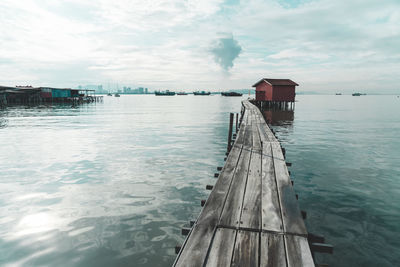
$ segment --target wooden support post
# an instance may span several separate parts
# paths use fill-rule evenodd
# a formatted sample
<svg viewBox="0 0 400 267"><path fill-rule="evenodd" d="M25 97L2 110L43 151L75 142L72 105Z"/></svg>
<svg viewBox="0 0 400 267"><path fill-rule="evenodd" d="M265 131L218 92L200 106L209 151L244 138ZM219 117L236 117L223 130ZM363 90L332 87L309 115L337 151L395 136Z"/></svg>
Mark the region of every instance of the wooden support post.
<svg viewBox="0 0 400 267"><path fill-rule="evenodd" d="M301 213L303 220L306 219L307 215L306 211L301 210Z"/></svg>
<svg viewBox="0 0 400 267"><path fill-rule="evenodd" d="M325 240L324 236L321 236L310 233L308 233L308 238L307 236L309 243L324 243L325 241Z"/></svg>
<svg viewBox="0 0 400 267"><path fill-rule="evenodd" d="M232 138L232 134L233 120L234 114L232 113L230 113L229 129L228 138L228 142L227 151L230 152L231 148Z"/></svg>
<svg viewBox="0 0 400 267"><path fill-rule="evenodd" d="M187 236L189 233L191 229L192 228L187 228L185 227L181 229L181 234L185 236Z"/></svg>
<svg viewBox="0 0 400 267"><path fill-rule="evenodd" d="M317 243L311 243L310 246L310 248L312 252L327 253L332 254L333 252L333 246L329 244Z"/></svg>
<svg viewBox="0 0 400 267"><path fill-rule="evenodd" d="M236 134L238 131L238 113L236 113Z"/></svg>

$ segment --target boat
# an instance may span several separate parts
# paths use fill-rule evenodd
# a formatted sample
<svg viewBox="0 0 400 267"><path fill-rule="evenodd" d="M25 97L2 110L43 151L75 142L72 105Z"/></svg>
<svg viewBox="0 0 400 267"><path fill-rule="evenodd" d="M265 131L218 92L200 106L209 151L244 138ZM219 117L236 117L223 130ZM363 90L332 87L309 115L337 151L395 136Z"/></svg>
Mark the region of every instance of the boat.
<svg viewBox="0 0 400 267"><path fill-rule="evenodd" d="M112 96L112 94L110 93L108 93L107 96Z"/></svg>
<svg viewBox="0 0 400 267"><path fill-rule="evenodd" d="M212 93L209 92L201 91L197 91L192 93L195 95L209 95Z"/></svg>
<svg viewBox="0 0 400 267"><path fill-rule="evenodd" d="M185 92L178 92L177 95L189 95Z"/></svg>
<svg viewBox="0 0 400 267"><path fill-rule="evenodd" d="M116 97L120 97L120 94L116 93L113 95Z"/></svg>
<svg viewBox="0 0 400 267"><path fill-rule="evenodd" d="M242 96L242 94L241 93L233 92L221 92L221 95L224 96Z"/></svg>
<svg viewBox="0 0 400 267"><path fill-rule="evenodd" d="M336 95L343 95L340 93L336 93Z"/></svg>
<svg viewBox="0 0 400 267"><path fill-rule="evenodd" d="M168 90L164 91L155 91L155 95L158 96L174 96L175 94L175 92L172 92Z"/></svg>
<svg viewBox="0 0 400 267"><path fill-rule="evenodd" d="M353 93L352 96L358 96L365 95L367 94L357 93Z"/></svg>

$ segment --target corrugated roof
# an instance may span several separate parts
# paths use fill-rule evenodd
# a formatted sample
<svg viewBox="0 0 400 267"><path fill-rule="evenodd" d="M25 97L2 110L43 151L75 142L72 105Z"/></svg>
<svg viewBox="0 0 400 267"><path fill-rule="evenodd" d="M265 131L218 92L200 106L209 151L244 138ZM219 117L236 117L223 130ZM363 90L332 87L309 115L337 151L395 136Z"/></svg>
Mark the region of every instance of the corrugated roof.
<svg viewBox="0 0 400 267"><path fill-rule="evenodd" d="M293 81L289 79L279 79L263 78L252 86L252 87L256 87L259 84L263 82L265 82L271 85L287 85L298 86L298 84Z"/></svg>

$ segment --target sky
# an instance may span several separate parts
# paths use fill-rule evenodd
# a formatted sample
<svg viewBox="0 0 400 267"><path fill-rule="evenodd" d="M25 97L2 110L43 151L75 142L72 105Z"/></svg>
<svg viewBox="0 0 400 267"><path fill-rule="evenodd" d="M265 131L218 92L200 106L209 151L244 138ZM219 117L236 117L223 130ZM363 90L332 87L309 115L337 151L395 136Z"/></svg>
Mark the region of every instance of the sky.
<svg viewBox="0 0 400 267"><path fill-rule="evenodd" d="M380 93L400 93L400 0L183 0L0 0L0 85L22 85L68 87L90 84L103 84L104 88L116 86L143 86L151 89L196 90L212 90L249 88L257 81L264 77L273 78L289 78L300 84L297 90L323 92L356 91L372 91Z"/></svg>

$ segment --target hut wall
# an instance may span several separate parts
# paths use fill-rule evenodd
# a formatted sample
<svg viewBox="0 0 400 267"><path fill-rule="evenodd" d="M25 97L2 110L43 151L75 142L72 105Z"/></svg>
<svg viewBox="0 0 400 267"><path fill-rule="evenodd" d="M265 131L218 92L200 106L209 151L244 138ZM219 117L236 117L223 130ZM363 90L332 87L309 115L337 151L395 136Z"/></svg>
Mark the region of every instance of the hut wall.
<svg viewBox="0 0 400 267"><path fill-rule="evenodd" d="M256 86L256 100L259 101L270 101L272 100L273 92L272 87L271 85L264 82L262 82Z"/></svg>
<svg viewBox="0 0 400 267"><path fill-rule="evenodd" d="M295 86L281 85L275 85L273 88L273 90L272 101L285 102L294 102L295 100Z"/></svg>

